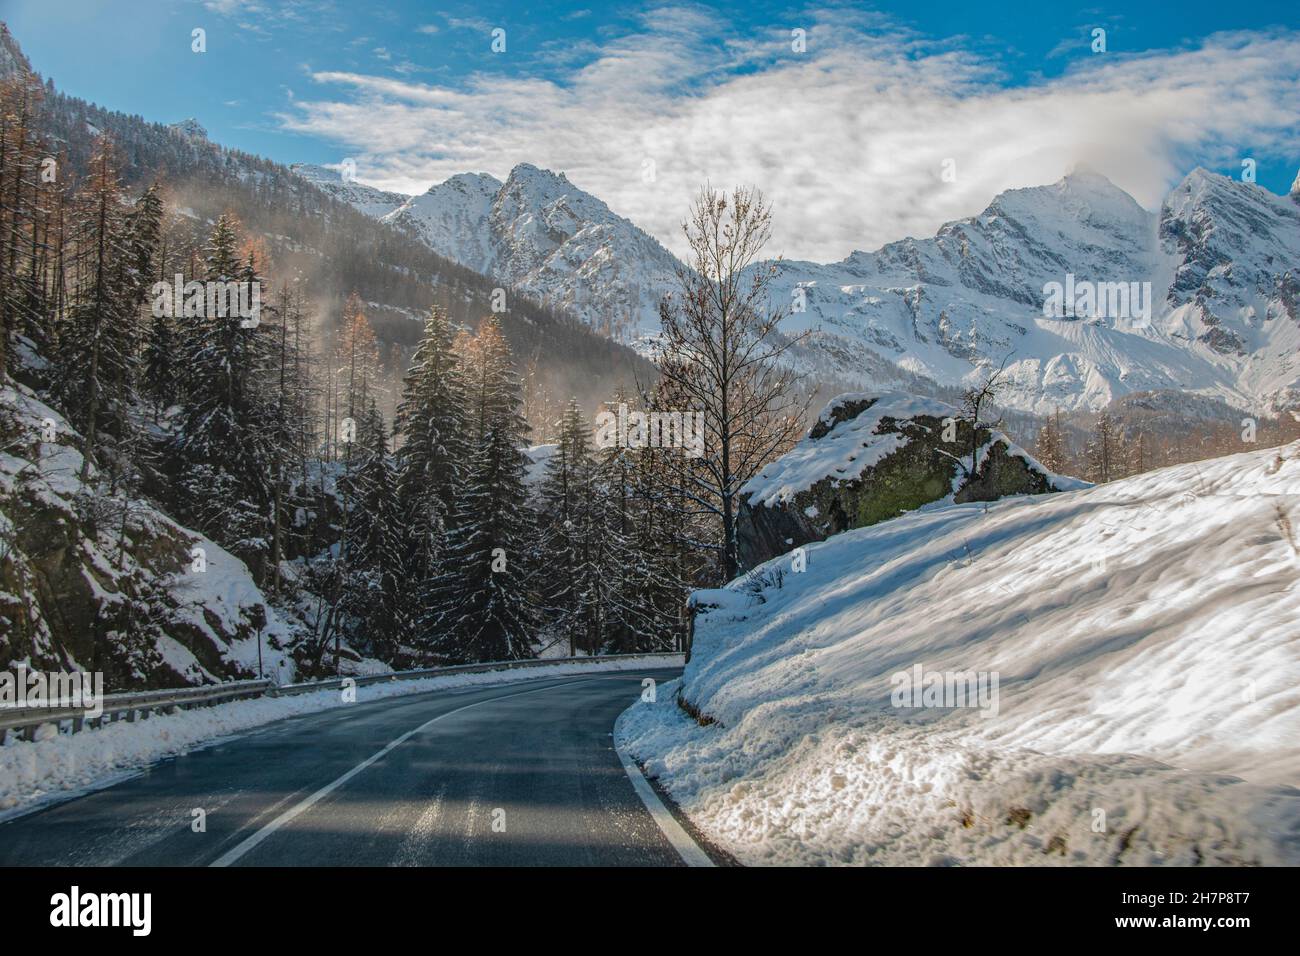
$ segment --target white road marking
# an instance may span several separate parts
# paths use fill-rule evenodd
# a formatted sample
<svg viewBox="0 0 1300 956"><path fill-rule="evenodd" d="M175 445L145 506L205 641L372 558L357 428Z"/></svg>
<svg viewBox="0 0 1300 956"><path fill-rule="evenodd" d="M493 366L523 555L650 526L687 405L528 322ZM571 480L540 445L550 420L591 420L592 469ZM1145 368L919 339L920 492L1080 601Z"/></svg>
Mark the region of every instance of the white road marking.
<svg viewBox="0 0 1300 956"><path fill-rule="evenodd" d="M615 742L615 750L634 788L654 821L687 866L698 867L714 867L714 863L677 821L663 803L636 763L623 752Z"/></svg>
<svg viewBox="0 0 1300 956"><path fill-rule="evenodd" d="M446 783L438 791L430 803L422 812L401 844L390 865L396 867L411 867L418 866L422 851L437 830L441 820Z"/></svg>
<svg viewBox="0 0 1300 956"><path fill-rule="evenodd" d="M216 867L226 867L237 861L270 836L344 784L409 739L436 723L461 712L480 705L504 700L584 682L581 679L490 698L465 705L437 716L395 739L370 757L280 815L217 859L209 866Z"/></svg>

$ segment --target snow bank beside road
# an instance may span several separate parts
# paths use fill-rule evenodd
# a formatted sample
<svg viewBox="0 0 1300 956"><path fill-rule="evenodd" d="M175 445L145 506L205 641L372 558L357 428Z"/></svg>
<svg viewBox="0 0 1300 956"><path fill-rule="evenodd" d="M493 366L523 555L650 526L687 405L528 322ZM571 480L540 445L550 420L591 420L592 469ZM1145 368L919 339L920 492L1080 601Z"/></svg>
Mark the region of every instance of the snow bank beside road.
<svg viewBox="0 0 1300 956"><path fill-rule="evenodd" d="M203 745L283 718L346 706L338 690L326 690L292 696L257 698L158 716L135 722L116 722L77 734L54 734L52 727L35 742L12 739L0 749L0 820L56 798L101 785L165 757L178 755ZM538 668L457 674L360 686L355 689L357 703L459 687L496 684L615 671L680 666L679 658L632 659L583 664L559 664Z"/></svg>
<svg viewBox="0 0 1300 956"><path fill-rule="evenodd" d="M700 727L676 706L671 687L625 713L617 731L621 745L647 763L697 824L746 863L895 864L1300 864L1300 499L1300 444L1163 470L1096 488L1064 494L928 509L807 546L808 571L768 577L752 606L724 606L698 617L693 656L680 685L686 701L719 723ZM986 717L973 707L895 707L896 677L919 665L928 673L997 674L997 708Z"/></svg>

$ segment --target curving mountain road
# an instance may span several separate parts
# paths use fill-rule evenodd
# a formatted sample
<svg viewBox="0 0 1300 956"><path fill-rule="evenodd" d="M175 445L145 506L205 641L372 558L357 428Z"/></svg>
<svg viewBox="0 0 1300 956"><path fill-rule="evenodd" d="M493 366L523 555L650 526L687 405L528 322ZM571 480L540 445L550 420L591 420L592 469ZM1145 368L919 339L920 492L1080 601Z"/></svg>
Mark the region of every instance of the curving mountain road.
<svg viewBox="0 0 1300 956"><path fill-rule="evenodd" d="M106 789L0 824L0 865L274 866L617 865L707 865L708 857L680 830L666 812L638 794L649 787L625 771L610 736L617 715L638 698L643 677L670 680L679 670L648 670L538 679L490 687L449 690L363 703L281 721L233 739L164 762ZM206 832L194 832L195 809L204 810Z"/></svg>

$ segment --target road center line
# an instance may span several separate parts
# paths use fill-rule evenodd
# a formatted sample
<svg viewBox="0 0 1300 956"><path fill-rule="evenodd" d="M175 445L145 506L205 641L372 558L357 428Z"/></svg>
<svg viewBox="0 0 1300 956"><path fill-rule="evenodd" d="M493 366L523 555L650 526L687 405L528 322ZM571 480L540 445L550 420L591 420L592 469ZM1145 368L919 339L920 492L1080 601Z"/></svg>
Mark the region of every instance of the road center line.
<svg viewBox="0 0 1300 956"><path fill-rule="evenodd" d="M211 867L226 867L237 861L270 836L344 784L409 739L439 721L479 705L500 701L583 682L585 678L485 699L464 705L435 717L395 739L370 757L280 815L211 863Z"/></svg>
<svg viewBox="0 0 1300 956"><path fill-rule="evenodd" d="M656 824L686 865L693 867L714 867L714 863L677 821L663 803L638 766L615 742L614 748L635 790Z"/></svg>

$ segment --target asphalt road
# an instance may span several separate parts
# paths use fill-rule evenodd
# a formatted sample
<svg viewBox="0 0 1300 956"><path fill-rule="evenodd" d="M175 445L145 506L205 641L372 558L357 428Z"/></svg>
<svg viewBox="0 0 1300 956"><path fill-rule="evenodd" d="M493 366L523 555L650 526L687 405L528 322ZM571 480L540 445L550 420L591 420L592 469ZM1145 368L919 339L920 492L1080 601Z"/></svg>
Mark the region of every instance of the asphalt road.
<svg viewBox="0 0 1300 956"><path fill-rule="evenodd" d="M640 695L642 677L669 680L680 670L648 670L538 679L482 688L450 690L357 704L280 721L238 738L168 760L111 787L0 824L0 865L141 866L230 866L683 865L683 861L640 799L614 749L611 734L615 718ZM207 832L194 832L195 809L203 809Z"/></svg>

